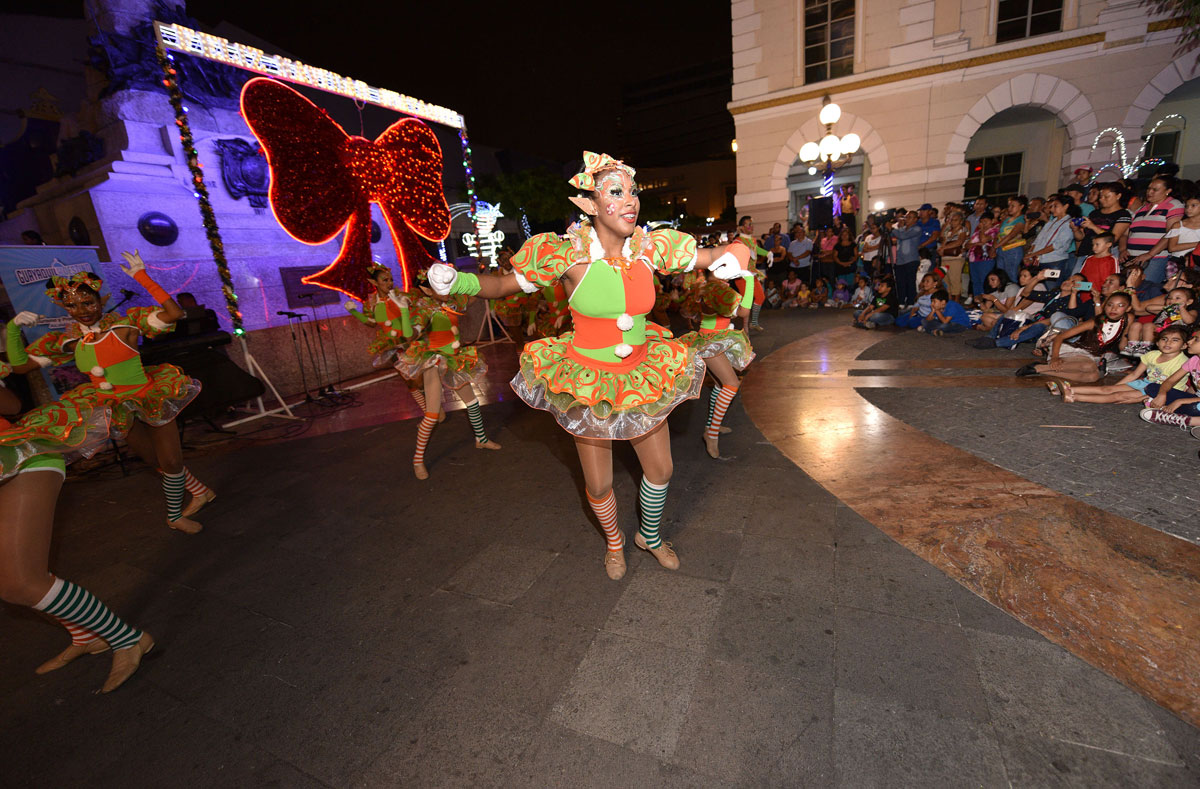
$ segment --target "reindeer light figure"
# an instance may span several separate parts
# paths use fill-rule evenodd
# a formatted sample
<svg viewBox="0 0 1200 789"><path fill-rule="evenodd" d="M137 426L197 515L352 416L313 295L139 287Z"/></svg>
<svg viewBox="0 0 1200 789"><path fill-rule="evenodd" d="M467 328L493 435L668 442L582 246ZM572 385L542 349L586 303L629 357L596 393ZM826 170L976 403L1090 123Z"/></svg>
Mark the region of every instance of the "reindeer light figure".
<svg viewBox="0 0 1200 789"><path fill-rule="evenodd" d="M1106 135L1112 134L1113 140L1109 156L1116 157L1119 152L1120 164L1108 163L1099 168L1093 176L1089 184L1095 183L1101 173L1109 169L1119 172L1123 178L1133 178L1142 166L1166 163L1161 159L1142 160L1150 140L1162 124L1172 119L1179 119L1186 128L1186 119L1180 114L1169 114L1157 121L1143 140L1142 145L1136 158L1131 162L1127 159L1126 141L1123 132L1114 126L1102 130L1096 137L1090 150L1094 152L1102 138Z"/></svg>

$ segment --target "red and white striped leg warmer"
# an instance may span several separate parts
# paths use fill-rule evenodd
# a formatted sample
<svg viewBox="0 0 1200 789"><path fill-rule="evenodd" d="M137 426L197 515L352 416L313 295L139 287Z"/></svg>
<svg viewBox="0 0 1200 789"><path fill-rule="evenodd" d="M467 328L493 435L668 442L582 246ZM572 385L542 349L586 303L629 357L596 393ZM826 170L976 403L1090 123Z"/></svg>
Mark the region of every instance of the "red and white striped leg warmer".
<svg viewBox="0 0 1200 789"><path fill-rule="evenodd" d="M709 439L717 439L723 419L738 390L738 387L722 387L718 393L711 421L704 436Z"/></svg>
<svg viewBox="0 0 1200 789"><path fill-rule="evenodd" d="M618 551L623 549L624 543L624 537L617 524L617 507L615 493L610 489L606 496L600 499L595 499L588 491L587 498L590 505L597 517L604 533L608 551Z"/></svg>
<svg viewBox="0 0 1200 789"><path fill-rule="evenodd" d="M426 412L418 427L416 450L413 459L413 464L423 464L425 459L425 454L426 448L434 428L437 424L438 414Z"/></svg>

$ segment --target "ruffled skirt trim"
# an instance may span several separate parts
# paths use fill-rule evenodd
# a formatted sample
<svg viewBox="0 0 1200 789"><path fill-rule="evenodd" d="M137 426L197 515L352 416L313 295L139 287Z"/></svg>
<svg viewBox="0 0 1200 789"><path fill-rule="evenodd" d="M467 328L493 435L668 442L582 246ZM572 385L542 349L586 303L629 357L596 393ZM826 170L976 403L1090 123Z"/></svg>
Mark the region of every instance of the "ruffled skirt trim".
<svg viewBox="0 0 1200 789"><path fill-rule="evenodd" d="M109 412L111 434L115 439L125 436L136 420L154 427L165 425L176 419L179 414L202 390L199 382L189 377L179 368L170 364L153 365L144 370L150 382L134 390L112 391L100 389L98 385L89 383L76 387L62 396L62 401L94 408L106 408Z"/></svg>
<svg viewBox="0 0 1200 789"><path fill-rule="evenodd" d="M11 478L28 462L40 456L62 455L68 463L83 457L90 457L107 446L111 434L110 413L107 408L92 408L83 403L54 401L29 411L16 424L0 432L0 482Z"/></svg>
<svg viewBox="0 0 1200 789"><path fill-rule="evenodd" d="M636 438L649 432L659 425L679 403L699 397L704 375L704 363L694 350L672 337L670 331L649 322L646 326L647 352L642 362L626 372L614 373L587 366L568 353L574 333L528 342L521 357L520 370L511 383L515 392L531 407L550 412L564 429L576 436L616 440Z"/></svg>
<svg viewBox="0 0 1200 789"><path fill-rule="evenodd" d="M684 334L678 339L693 348L700 357L707 359L724 354L735 370L742 371L754 360L755 354L749 339L744 332L734 329L727 329L708 333L697 331Z"/></svg>
<svg viewBox="0 0 1200 789"><path fill-rule="evenodd" d="M448 354L430 350L425 342L418 340L409 345L405 352L397 357L394 366L401 376L408 380L419 382L423 380L424 370L433 368L439 371L443 385L456 390L468 384L478 384L486 373L488 368L486 362L480 358L475 347L461 347Z"/></svg>

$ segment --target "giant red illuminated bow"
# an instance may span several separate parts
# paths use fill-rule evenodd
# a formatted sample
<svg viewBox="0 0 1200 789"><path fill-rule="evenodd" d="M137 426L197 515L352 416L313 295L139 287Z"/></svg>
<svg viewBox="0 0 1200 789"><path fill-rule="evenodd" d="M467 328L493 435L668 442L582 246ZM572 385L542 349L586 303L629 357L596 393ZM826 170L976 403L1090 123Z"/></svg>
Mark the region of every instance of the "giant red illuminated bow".
<svg viewBox="0 0 1200 789"><path fill-rule="evenodd" d="M442 191L442 153L435 135L423 122L408 117L391 125L374 141L348 134L322 110L292 88L269 78L254 78L245 84L241 98L242 115L261 144L271 169L270 203L277 220L290 235L307 244L324 244L349 224L339 256L323 270L303 278L303 282L337 290L360 300L375 291L366 274L372 261L370 202L378 203L391 231L400 264L402 290L411 288L414 274L437 261L426 251L417 236L433 241L445 240L450 228L449 210Z"/></svg>

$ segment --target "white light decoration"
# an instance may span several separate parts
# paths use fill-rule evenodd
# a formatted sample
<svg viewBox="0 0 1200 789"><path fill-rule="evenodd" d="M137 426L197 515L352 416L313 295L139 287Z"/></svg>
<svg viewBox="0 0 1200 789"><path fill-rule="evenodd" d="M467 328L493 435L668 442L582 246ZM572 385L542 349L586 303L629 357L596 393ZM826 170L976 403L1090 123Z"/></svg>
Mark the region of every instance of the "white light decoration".
<svg viewBox="0 0 1200 789"><path fill-rule="evenodd" d="M875 211L882 211L885 207L885 203L881 200L879 200L874 203L873 207Z"/></svg>
<svg viewBox="0 0 1200 789"><path fill-rule="evenodd" d="M836 135L831 133L823 137L819 144L820 155L823 160L830 160L838 158L841 150L840 141Z"/></svg>
<svg viewBox="0 0 1200 789"><path fill-rule="evenodd" d="M853 154L859 150L861 143L860 136L854 133L850 133L841 138L840 152L844 155Z"/></svg>
<svg viewBox="0 0 1200 789"><path fill-rule="evenodd" d="M164 50L181 52L192 56L227 64L265 76L316 88L458 129L464 128L465 123L462 115L450 109L429 103L389 90L370 86L364 82L278 55L269 54L258 48L242 44L180 25L154 21L158 41Z"/></svg>
<svg viewBox="0 0 1200 789"><path fill-rule="evenodd" d="M1090 150L1094 152L1102 138L1110 133L1113 137L1113 141L1110 151L1110 156L1119 157L1119 164L1107 163L1097 170L1089 183L1094 183L1102 171L1110 169L1116 170L1125 178L1133 178L1142 165L1155 163L1162 164L1163 160L1142 160L1149 141L1160 126L1168 120L1175 119L1181 120L1186 129L1186 118L1178 114L1168 114L1155 123L1148 134L1143 138L1143 142L1137 157L1131 163L1127 158L1126 142L1123 132L1119 128L1111 127L1102 130L1095 138Z"/></svg>
<svg viewBox="0 0 1200 789"><path fill-rule="evenodd" d="M840 119L841 113L840 107L836 103L830 102L822 107L819 116L820 123L828 126L836 123Z"/></svg>
<svg viewBox="0 0 1200 789"><path fill-rule="evenodd" d="M816 160L820 154L820 150L818 144L814 142L805 142L802 146L799 152L799 157L801 161L807 162L811 162Z"/></svg>
<svg viewBox="0 0 1200 789"><path fill-rule="evenodd" d="M738 150L738 142L736 138L731 141L731 151L737 154Z"/></svg>
<svg viewBox="0 0 1200 789"><path fill-rule="evenodd" d="M814 166L810 166L807 171L810 176L816 174L818 169Z"/></svg>
<svg viewBox="0 0 1200 789"><path fill-rule="evenodd" d="M461 240L468 248L475 251L476 256L484 258L488 263L489 268L498 266L496 258L500 244L505 238L503 231L493 229L497 220L504 216L500 210L500 204L493 205L484 201L477 201L476 208L476 218L478 234L464 233Z"/></svg>

